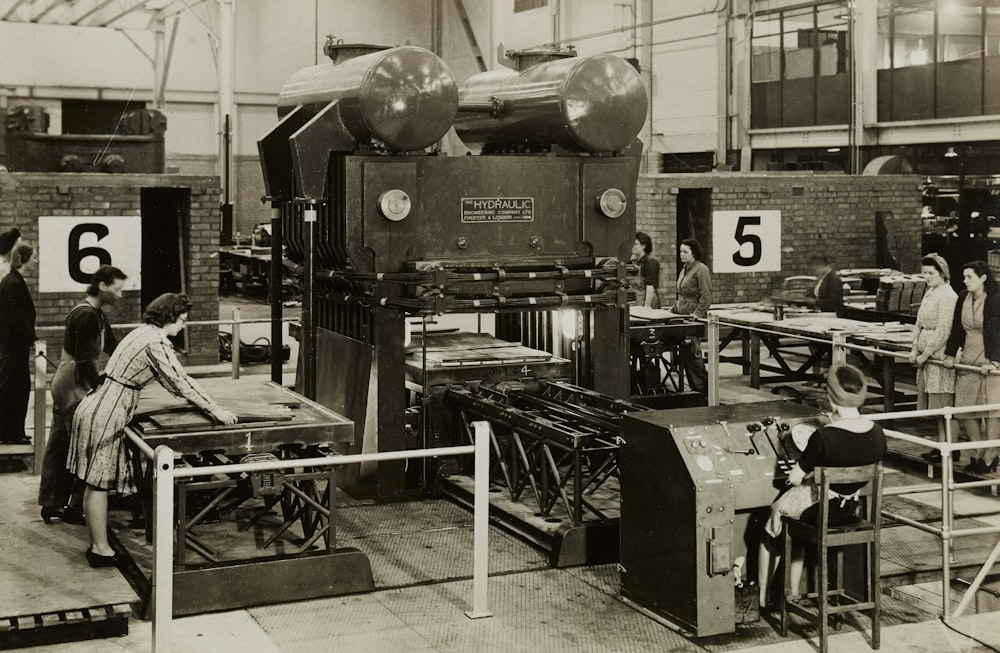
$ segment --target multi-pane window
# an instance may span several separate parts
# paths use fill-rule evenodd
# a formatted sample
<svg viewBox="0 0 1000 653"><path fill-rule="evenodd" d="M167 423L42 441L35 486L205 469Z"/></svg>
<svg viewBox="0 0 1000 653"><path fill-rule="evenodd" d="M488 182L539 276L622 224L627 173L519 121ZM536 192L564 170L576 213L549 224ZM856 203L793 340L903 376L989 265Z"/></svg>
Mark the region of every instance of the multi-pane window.
<svg viewBox="0 0 1000 653"><path fill-rule="evenodd" d="M919 120L1000 113L1000 9L1000 0L879 0L878 11L879 54L878 61L878 120L883 121Z"/></svg>
<svg viewBox="0 0 1000 653"><path fill-rule="evenodd" d="M515 0L514 5L514 12L517 13L547 6L549 0Z"/></svg>
<svg viewBox="0 0 1000 653"><path fill-rule="evenodd" d="M752 26L751 45L751 127L766 128L836 124L844 124L848 121L849 103L849 16L846 2L830 2L755 15Z"/></svg>

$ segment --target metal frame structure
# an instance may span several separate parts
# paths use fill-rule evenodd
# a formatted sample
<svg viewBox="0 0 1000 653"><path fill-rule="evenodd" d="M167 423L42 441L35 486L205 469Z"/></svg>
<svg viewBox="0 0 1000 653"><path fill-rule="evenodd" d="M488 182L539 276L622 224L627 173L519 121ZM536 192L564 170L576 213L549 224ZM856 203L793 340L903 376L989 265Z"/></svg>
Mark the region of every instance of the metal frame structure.
<svg viewBox="0 0 1000 653"><path fill-rule="evenodd" d="M179 468L175 467L176 454L164 444L154 450L132 431L125 431L130 442L150 464L153 471L153 490L154 502L152 598L153 610L153 653L169 653L172 649L171 625L174 614L173 604L176 573L174 566L175 507L174 494L178 480L190 480L220 474L232 475L278 473L299 467L332 468L388 460L404 460L429 457L474 454L478 478L482 479L475 491L473 587L472 609L464 613L471 619L490 617L487 589L488 575L488 497L487 478L489 442L487 424L481 423L475 426L475 444L469 446L315 458L217 466Z"/></svg>

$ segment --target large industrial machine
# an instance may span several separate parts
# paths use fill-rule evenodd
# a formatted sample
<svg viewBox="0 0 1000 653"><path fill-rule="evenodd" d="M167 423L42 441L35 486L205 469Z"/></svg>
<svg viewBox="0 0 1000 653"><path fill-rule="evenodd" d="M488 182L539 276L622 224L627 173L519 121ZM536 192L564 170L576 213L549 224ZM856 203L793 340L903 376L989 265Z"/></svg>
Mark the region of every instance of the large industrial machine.
<svg viewBox="0 0 1000 653"><path fill-rule="evenodd" d="M19 172L93 172L116 173L163 173L165 169L165 145L166 117L159 111L152 109L133 109L122 114L116 125L108 125L108 132L104 134L49 134L49 115L43 108L33 105L18 105L8 109L4 121L6 157L4 163L9 170Z"/></svg>
<svg viewBox="0 0 1000 653"><path fill-rule="evenodd" d="M698 637L731 632L757 612L757 591L749 579L756 579L756 550L769 507L785 486L788 471L801 455L791 433L796 424L826 424L829 418L815 409L788 402L774 402L653 411L629 415L624 419L618 461L621 468L621 546L620 569L623 596L656 615L689 629Z"/></svg>
<svg viewBox="0 0 1000 653"><path fill-rule="evenodd" d="M303 291L299 390L355 421L354 451L383 451L458 443L466 437L456 412L475 413L475 402L504 403L498 395L527 397L546 381L586 385L610 405L629 395L627 254L635 233L635 193L640 150L635 139L646 117L647 93L634 67L611 55L578 56L570 50L509 53L509 69L475 75L459 88L445 63L422 48L347 45L328 40L324 50L331 61L295 73L279 94L279 123L259 141L277 263L282 242ZM363 467L340 481L350 493L391 498L433 487L437 469L460 475L460 465L440 461L408 473L402 462ZM455 313L497 313L496 333L441 336L427 329L434 316ZM588 474L563 474L568 458L549 463L543 452L522 465L538 484L555 482L561 492ZM476 154L444 157L434 146L453 125L459 136ZM572 400L551 399L545 411L573 409ZM541 424L551 413L516 410ZM558 328L568 314L575 332L568 338ZM406 319L418 318L419 337L410 338Z"/></svg>

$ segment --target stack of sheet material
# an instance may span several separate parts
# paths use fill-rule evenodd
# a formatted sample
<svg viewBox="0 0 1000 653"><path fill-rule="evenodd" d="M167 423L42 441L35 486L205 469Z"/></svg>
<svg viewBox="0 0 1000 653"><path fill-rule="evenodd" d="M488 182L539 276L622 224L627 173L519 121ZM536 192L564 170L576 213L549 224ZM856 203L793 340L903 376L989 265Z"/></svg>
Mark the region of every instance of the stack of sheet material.
<svg viewBox="0 0 1000 653"><path fill-rule="evenodd" d="M893 275L880 278L876 298L876 311L909 313L920 303L926 290L926 281L918 275Z"/></svg>

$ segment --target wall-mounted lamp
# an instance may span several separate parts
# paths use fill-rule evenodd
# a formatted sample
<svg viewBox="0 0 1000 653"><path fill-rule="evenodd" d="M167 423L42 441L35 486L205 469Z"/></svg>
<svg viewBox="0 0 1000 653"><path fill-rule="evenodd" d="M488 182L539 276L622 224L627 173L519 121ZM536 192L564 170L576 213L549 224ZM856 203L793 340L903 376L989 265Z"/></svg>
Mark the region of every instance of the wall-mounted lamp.
<svg viewBox="0 0 1000 653"><path fill-rule="evenodd" d="M947 150L944 155L945 158L955 158L959 156L958 152L957 152L953 146L949 146Z"/></svg>

